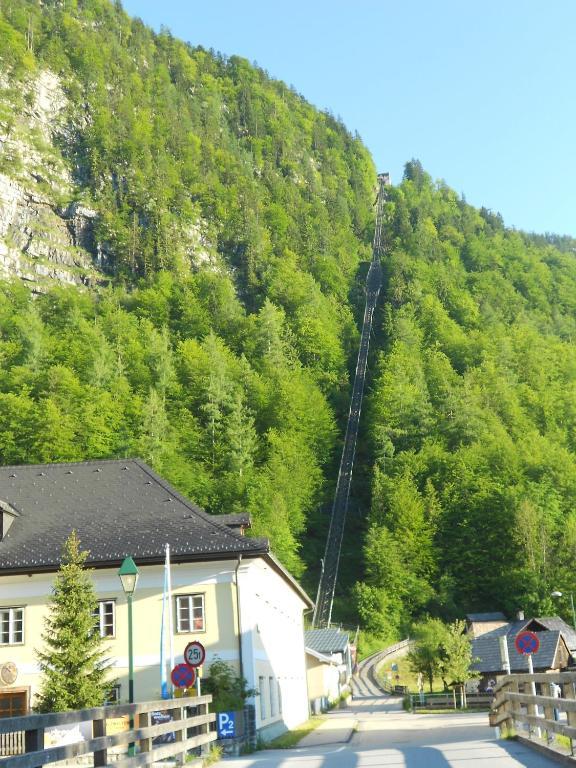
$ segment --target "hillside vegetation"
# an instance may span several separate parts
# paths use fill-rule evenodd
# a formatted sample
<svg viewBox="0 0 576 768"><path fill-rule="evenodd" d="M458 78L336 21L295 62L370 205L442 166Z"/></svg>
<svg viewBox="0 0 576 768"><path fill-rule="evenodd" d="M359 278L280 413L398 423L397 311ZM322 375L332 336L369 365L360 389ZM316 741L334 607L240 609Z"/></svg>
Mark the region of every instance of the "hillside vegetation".
<svg viewBox="0 0 576 768"><path fill-rule="evenodd" d="M156 34L106 0L13 0L0 4L0 178L0 236L0 257L20 242L2 217L10 206L1 194L15 188L34 222L36 200L51 211L26 234L43 242L46 258L58 260L50 226L59 219L59 243L72 225L61 211L91 211L80 245L94 261L88 287L40 287L36 296L20 281L0 284L0 463L47 462L140 455L185 493L212 512L250 511L256 533L270 536L274 550L314 593L345 418L363 305L362 264L370 258L375 180L373 161L359 139L331 115L317 111L289 87L237 56L229 58L180 42L165 31ZM498 215L471 207L443 183L434 183L414 160L402 184L390 190L386 229L389 250L361 435L336 616L379 635L397 636L426 613L449 619L477 609L551 613L550 590L576 590L572 561L576 551L576 351L576 263L570 238L527 235L504 227ZM39 82L51 84L52 102L39 111Z"/></svg>
<svg viewBox="0 0 576 768"><path fill-rule="evenodd" d="M75 201L98 212L93 225L93 257L102 270L98 291L55 288L35 300L19 285L3 285L0 306L0 459L1 463L64 461L138 454L210 512L249 510L257 534L269 534L276 552L297 574L303 569L299 551L312 514L327 497L327 476L338 440L336 419L349 387L348 364L359 334L353 317L355 277L360 261L370 256L374 170L366 149L336 119L313 108L293 90L242 59L191 48L165 32L157 35L107 0L15 1L0 5L1 126L6 138L0 151L0 171L19 184L52 200L54 211ZM41 72L56 74L66 101L48 139L24 123ZM54 165L65 166L72 182L57 187L49 178ZM31 150L47 170L30 169Z"/></svg>
<svg viewBox="0 0 576 768"><path fill-rule="evenodd" d="M365 549L366 579L356 587L362 617L376 632L385 624L404 629L411 618L429 612L450 618L474 610L505 610L510 616L518 609L543 615L569 607L551 603L550 593L554 588L568 592L576 588L573 564L576 551L576 346L576 261L571 250L563 252L541 239L504 228L500 216L470 207L443 183L434 184L417 161L406 166L406 181L391 192L389 219L390 252L383 318L384 345L379 357L366 417L374 459L371 507ZM550 238L567 248L570 240Z"/></svg>

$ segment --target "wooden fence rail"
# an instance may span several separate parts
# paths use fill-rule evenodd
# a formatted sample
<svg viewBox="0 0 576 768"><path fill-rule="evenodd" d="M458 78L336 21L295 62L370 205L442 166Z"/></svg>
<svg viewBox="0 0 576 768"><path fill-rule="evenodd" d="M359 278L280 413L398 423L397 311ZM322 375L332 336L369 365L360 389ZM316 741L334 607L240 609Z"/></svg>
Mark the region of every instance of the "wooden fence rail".
<svg viewBox="0 0 576 768"><path fill-rule="evenodd" d="M494 690L495 696L490 714L490 724L505 729L514 730L530 739L537 739L545 745L550 745L558 734L566 737L569 741L571 754L575 756L574 748L576 740L576 671L556 673L514 674L500 678Z"/></svg>
<svg viewBox="0 0 576 768"><path fill-rule="evenodd" d="M186 762L187 752L194 748L206 749L209 744L217 738L216 733L210 730L210 724L215 721L215 714L207 712L212 696L199 696L122 705L114 705L60 713L36 714L0 719L0 768L36 768L63 760L69 760L92 754L95 768L135 768L174 756L180 764ZM92 737L75 743L44 748L44 737L47 730L58 726L79 724L87 722L91 724ZM128 730L106 734L107 721L120 717L130 717L130 726ZM117 747L128 747L133 744L135 754L122 755L114 762L109 762L108 750ZM171 713L171 721L151 725L151 713L159 711ZM165 734L174 734L174 740L169 743L154 744L153 740ZM188 763L188 768L193 768L193 764Z"/></svg>

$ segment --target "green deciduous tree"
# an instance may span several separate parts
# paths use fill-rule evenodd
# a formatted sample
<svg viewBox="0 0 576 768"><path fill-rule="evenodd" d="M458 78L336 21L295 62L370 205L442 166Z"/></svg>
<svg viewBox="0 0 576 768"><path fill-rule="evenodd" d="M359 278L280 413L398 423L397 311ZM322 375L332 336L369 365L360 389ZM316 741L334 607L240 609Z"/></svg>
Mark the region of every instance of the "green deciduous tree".
<svg viewBox="0 0 576 768"><path fill-rule="evenodd" d="M407 657L412 672L420 672L427 678L431 693L433 690L434 677L439 675L442 671L442 650L447 637L448 631L444 623L440 619L430 618L414 626L413 630L414 644Z"/></svg>
<svg viewBox="0 0 576 768"><path fill-rule="evenodd" d="M472 655L472 647L470 638L465 631L465 621L457 620L448 626L445 636L442 642L440 668L443 679L450 684L458 686L460 690L462 707L466 707L466 694L465 683L480 674L471 669L474 659Z"/></svg>

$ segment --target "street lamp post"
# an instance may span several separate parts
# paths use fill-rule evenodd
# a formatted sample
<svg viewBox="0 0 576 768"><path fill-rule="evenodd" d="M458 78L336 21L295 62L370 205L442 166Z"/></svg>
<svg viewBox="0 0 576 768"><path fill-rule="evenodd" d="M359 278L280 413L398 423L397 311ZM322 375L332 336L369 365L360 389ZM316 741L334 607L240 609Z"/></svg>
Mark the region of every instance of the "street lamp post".
<svg viewBox="0 0 576 768"><path fill-rule="evenodd" d="M574 604L573 593L569 593L570 602L572 615L573 626L576 632L576 613ZM563 592L555 590L551 593L551 597L556 598L563 597Z"/></svg>
<svg viewBox="0 0 576 768"><path fill-rule="evenodd" d="M139 574L138 568L131 557L126 557L123 562L118 572L122 587L127 599L128 609L128 645L129 685L129 703L134 704L134 676L133 653L133 633L132 610L132 603L133 595L135 591ZM132 742L129 746L129 755L134 755L135 751L135 746ZM134 723L132 716L130 719L130 727L132 730Z"/></svg>

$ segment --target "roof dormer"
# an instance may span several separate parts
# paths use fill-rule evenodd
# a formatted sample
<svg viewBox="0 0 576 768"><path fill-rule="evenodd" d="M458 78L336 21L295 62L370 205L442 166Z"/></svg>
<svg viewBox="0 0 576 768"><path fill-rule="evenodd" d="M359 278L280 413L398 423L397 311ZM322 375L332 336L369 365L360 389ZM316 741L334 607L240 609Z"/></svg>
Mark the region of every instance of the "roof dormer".
<svg viewBox="0 0 576 768"><path fill-rule="evenodd" d="M0 499L0 541L4 539L15 518L19 517L19 513L10 505Z"/></svg>

